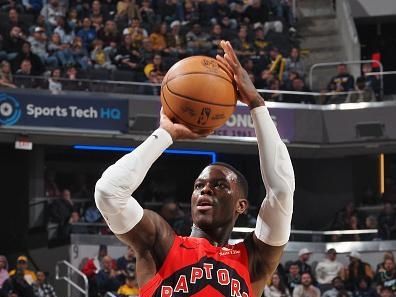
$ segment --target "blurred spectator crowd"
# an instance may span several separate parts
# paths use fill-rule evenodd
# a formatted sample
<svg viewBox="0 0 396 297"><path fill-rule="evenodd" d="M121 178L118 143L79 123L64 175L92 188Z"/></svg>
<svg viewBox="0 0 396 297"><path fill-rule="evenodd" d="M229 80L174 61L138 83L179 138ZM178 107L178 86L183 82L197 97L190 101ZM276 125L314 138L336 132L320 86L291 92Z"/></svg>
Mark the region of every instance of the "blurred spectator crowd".
<svg viewBox="0 0 396 297"><path fill-rule="evenodd" d="M279 265L264 289L263 297L394 297L396 290L396 269L394 254L390 251L383 253L383 260L374 267L365 261L364 255L356 251L351 251L348 255L349 263L345 265L337 260L337 252L333 247L327 250L324 257L316 261L310 261L312 252L305 247L298 252L298 258ZM89 281L89 297L104 297L108 291L120 297L130 297L139 296L139 290L135 275L136 263L134 252L130 247L126 248L125 254L117 259L115 259L109 255L107 246L101 245L96 256L82 259L79 268L87 277ZM15 269L10 269L6 257L0 255L0 296L13 297L57 297L52 285L48 283L45 272L31 270L26 256L22 255L17 258Z"/></svg>
<svg viewBox="0 0 396 297"><path fill-rule="evenodd" d="M203 55L214 56L220 53L219 42L223 39L231 41L244 66L248 70L258 87L267 87L268 71L272 74L271 84L290 84L288 77L293 70L299 78L304 79L304 66L299 57L299 51L294 37L296 32L291 0L188 0L184 1L172 0L108 0L104 1L58 0L43 1L39 0L15 0L0 2L1 24L0 48L1 72L0 83L2 87L48 88L54 93L69 89L85 89L85 85L63 81L63 77L71 80L87 78L100 80L131 81L160 83L165 73L176 61L191 55ZM43 75L48 77L45 83L25 77ZM146 93L158 94L158 88L149 88Z"/></svg>

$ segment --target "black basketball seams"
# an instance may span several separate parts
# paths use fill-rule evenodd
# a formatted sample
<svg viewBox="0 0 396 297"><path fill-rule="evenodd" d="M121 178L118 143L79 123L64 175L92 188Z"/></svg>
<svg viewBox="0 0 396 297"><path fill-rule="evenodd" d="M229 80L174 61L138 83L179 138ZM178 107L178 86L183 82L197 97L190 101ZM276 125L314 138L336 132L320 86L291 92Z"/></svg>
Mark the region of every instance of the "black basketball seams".
<svg viewBox="0 0 396 297"><path fill-rule="evenodd" d="M184 120L177 115L177 114L171 107L168 103L165 95L163 91L162 94L162 98L163 98L165 103L167 106L171 111L174 117L181 122L181 123L186 125L195 127L201 129L215 129L219 126L200 126L189 123Z"/></svg>
<svg viewBox="0 0 396 297"><path fill-rule="evenodd" d="M210 75L215 76L224 80L230 83L230 84L234 85L233 81L226 78L218 74L217 74L210 72L195 71L193 72L187 72L175 75L175 76L170 79L169 79L165 82L167 83L181 76L189 75L194 74L199 74ZM219 68L226 72L226 75L229 76L229 74L223 69L219 66Z"/></svg>
<svg viewBox="0 0 396 297"><path fill-rule="evenodd" d="M180 94L175 92L170 89L167 83L166 82L165 86L171 94L181 97L184 99L192 101L195 101L200 103L212 105L216 106L227 107L233 107L236 105L234 104L223 104L208 102L188 96Z"/></svg>

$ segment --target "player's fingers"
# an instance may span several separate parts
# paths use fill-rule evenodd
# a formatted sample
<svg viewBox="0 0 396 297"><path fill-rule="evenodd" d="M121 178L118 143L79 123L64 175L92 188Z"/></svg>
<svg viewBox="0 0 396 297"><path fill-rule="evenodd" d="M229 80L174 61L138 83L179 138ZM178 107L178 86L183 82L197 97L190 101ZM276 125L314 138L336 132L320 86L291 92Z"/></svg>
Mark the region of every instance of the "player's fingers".
<svg viewBox="0 0 396 297"><path fill-rule="evenodd" d="M227 52L224 56L224 58L230 66L232 70L232 72L236 74L238 71L238 66L232 59L228 54Z"/></svg>
<svg viewBox="0 0 396 297"><path fill-rule="evenodd" d="M218 62L222 65L232 74L233 74L233 70L232 69L228 63L224 58L219 55L216 55L216 58Z"/></svg>
<svg viewBox="0 0 396 297"><path fill-rule="evenodd" d="M228 53L235 64L240 65L239 61L231 44L228 40L225 44L227 49L227 55Z"/></svg>

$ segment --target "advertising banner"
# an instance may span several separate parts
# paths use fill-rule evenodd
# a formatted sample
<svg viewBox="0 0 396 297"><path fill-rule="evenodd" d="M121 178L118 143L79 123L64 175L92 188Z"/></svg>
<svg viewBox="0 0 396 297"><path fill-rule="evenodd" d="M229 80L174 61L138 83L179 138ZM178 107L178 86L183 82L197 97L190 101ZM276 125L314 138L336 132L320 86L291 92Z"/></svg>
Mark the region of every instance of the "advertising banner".
<svg viewBox="0 0 396 297"><path fill-rule="evenodd" d="M42 127L94 130L127 131L128 127L128 99L115 99L91 97L84 97L65 95L35 94L7 92L0 92L0 125L13 126Z"/></svg>
<svg viewBox="0 0 396 297"><path fill-rule="evenodd" d="M215 135L223 136L238 137L255 137L253 122L250 116L250 112L248 106L237 106L236 110L223 127L222 127L215 131ZM282 139L287 142L291 142L294 140L295 132L295 110L291 109L279 108L275 108L273 107L269 109L272 118L275 124Z"/></svg>

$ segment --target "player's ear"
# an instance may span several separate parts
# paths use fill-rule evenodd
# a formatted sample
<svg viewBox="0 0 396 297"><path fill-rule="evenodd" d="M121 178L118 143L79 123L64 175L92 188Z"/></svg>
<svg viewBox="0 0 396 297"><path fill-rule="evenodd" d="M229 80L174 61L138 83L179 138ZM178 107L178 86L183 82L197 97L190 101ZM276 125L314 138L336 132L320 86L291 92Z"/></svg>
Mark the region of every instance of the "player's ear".
<svg viewBox="0 0 396 297"><path fill-rule="evenodd" d="M247 199L243 198L239 198L241 199L238 199L236 212L239 214L243 214L247 209L249 204L248 203Z"/></svg>

